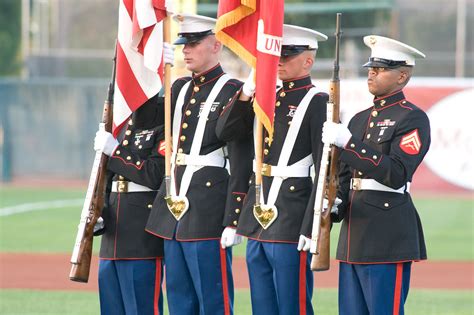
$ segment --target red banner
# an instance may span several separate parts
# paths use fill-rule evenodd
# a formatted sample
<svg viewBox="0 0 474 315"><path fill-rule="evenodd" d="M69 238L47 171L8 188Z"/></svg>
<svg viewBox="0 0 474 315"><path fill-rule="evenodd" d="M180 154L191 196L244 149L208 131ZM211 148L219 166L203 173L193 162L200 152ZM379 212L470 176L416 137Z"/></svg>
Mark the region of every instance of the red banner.
<svg viewBox="0 0 474 315"><path fill-rule="evenodd" d="M219 40L248 64L256 70L256 87L254 109L257 117L267 130L271 139L273 132L273 126L276 91L277 68L281 50L284 12L284 0L220 0L218 8L218 18L216 28L216 35Z"/></svg>

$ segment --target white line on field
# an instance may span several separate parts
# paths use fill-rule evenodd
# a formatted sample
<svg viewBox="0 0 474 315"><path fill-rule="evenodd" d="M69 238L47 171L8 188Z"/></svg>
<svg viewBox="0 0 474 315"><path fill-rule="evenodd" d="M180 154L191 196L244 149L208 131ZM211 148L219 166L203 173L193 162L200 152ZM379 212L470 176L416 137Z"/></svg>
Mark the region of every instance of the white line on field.
<svg viewBox="0 0 474 315"><path fill-rule="evenodd" d="M52 209L61 208L69 206L80 206L84 204L84 199L67 199L65 200L58 200L39 202L30 203L26 203L18 205L8 207L0 208L0 216L7 216L16 214L21 213L35 211Z"/></svg>

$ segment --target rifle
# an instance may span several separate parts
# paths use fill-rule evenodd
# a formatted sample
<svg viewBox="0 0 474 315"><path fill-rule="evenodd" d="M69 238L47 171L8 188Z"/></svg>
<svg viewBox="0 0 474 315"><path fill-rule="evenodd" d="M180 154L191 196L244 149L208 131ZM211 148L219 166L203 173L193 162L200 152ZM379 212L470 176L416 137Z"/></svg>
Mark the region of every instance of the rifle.
<svg viewBox="0 0 474 315"><path fill-rule="evenodd" d="M329 269L330 265L330 235L331 225L330 210L334 204L336 197L338 185L338 167L339 149L335 146L324 144L317 184L317 188L315 200L310 252L313 254L311 264L311 270L316 271L324 271ZM340 95L339 64L339 55L340 37L342 33L340 27L341 13L337 13L336 18L336 30L335 34L336 40L335 57L332 76L330 83L329 99L327 105L327 120L339 123ZM323 201L326 197L328 201L327 209L323 209Z"/></svg>
<svg viewBox="0 0 474 315"><path fill-rule="evenodd" d="M92 254L93 240L93 230L98 218L100 217L104 203L106 183L106 175L108 156L104 154L100 151L96 151L87 191L82 210L74 247L71 259L72 266L69 276L70 280L79 282L88 283ZM117 53L115 49L115 55L113 59L113 65L112 78L109 84L107 98L104 103L100 128L104 127L106 131L111 132L112 126L113 97L114 91Z"/></svg>

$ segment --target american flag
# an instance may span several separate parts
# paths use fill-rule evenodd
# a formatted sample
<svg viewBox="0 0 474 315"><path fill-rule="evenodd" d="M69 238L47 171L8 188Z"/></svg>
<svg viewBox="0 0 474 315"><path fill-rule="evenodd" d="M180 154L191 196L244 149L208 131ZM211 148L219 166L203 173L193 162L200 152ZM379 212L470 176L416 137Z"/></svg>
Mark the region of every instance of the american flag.
<svg viewBox="0 0 474 315"><path fill-rule="evenodd" d="M170 9L169 0L120 0L116 69L116 75L112 133L116 137L121 128L130 115L148 100L159 92L163 84L163 20Z"/></svg>

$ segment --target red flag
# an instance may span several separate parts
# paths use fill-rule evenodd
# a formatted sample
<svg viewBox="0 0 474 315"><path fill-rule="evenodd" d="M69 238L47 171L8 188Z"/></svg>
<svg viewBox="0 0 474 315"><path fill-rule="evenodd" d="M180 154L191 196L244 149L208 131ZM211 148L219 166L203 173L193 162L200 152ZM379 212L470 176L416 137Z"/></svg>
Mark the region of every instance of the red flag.
<svg viewBox="0 0 474 315"><path fill-rule="evenodd" d="M277 75L277 68L281 50L284 10L284 0L220 0L218 7L218 18L216 26L216 35L219 40L233 51L256 71L256 86L254 110L258 119L263 123L271 138L273 133L273 126L275 103L275 91Z"/></svg>
<svg viewBox="0 0 474 315"><path fill-rule="evenodd" d="M116 76L114 100L113 125L113 133L115 137L128 117L149 99L159 92L163 84L163 65L162 61L163 33L163 20L166 16L166 0L120 0L116 69Z"/></svg>

